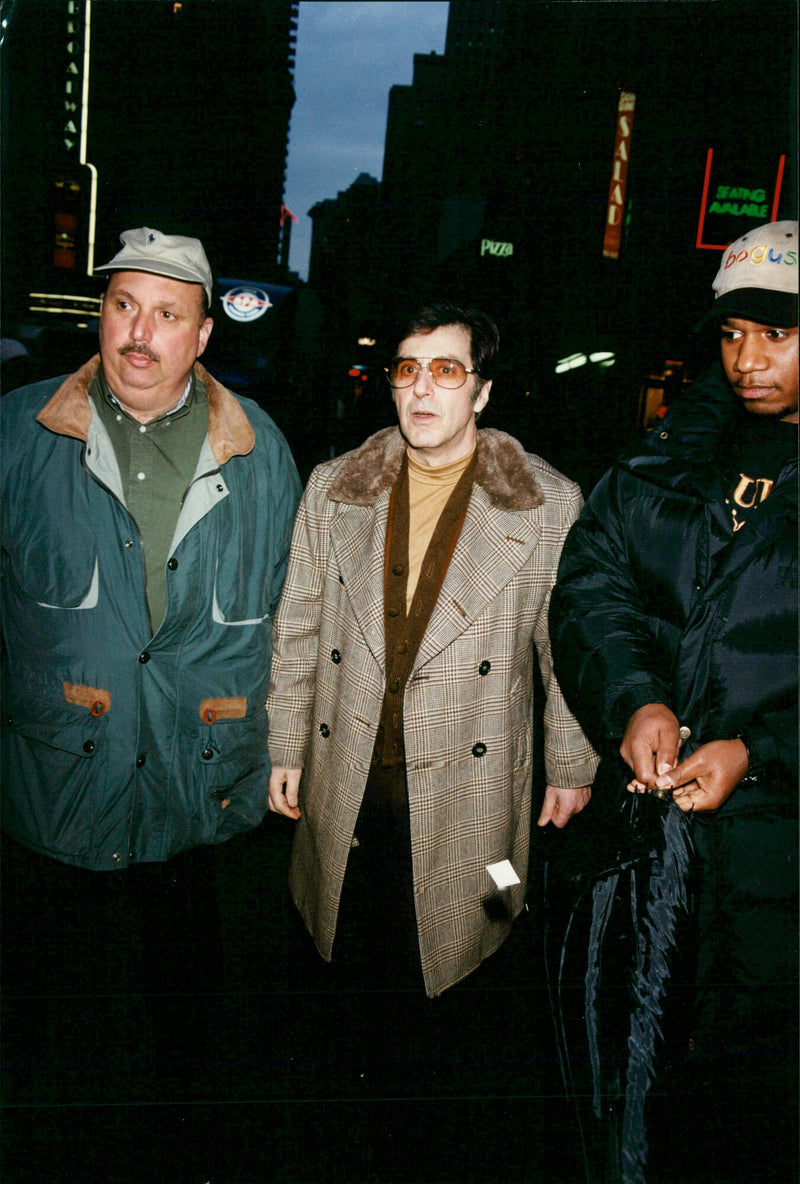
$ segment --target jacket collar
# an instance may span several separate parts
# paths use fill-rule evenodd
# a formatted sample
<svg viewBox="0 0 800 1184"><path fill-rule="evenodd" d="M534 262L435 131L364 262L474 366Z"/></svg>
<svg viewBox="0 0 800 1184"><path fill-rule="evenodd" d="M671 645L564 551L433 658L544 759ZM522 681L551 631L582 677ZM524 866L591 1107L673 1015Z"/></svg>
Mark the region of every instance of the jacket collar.
<svg viewBox="0 0 800 1184"><path fill-rule="evenodd" d="M255 433L240 402L210 375L199 363L195 363L194 375L204 384L208 399L208 440L217 462L222 465L233 456L249 454L255 444ZM98 354L64 381L37 417L38 421L56 434L70 436L86 441L90 426L92 414L88 396L89 387L99 370L100 358Z"/></svg>
<svg viewBox="0 0 800 1184"><path fill-rule="evenodd" d="M691 493L704 501L716 501L720 496L722 475L719 460L733 446L737 432L747 425L747 418L727 380L721 362L715 361L671 406L661 426L654 429L617 460L617 465L656 485ZM796 457L784 467L781 477L794 480L797 472Z"/></svg>
<svg viewBox="0 0 800 1184"><path fill-rule="evenodd" d="M687 464L709 463L715 458L722 442L734 432L737 419L738 403L719 361L715 361L672 405L662 423L645 437L643 452L659 456L675 456Z"/></svg>
<svg viewBox="0 0 800 1184"><path fill-rule="evenodd" d="M522 511L534 509L545 502L544 493L534 477L528 457L519 442L507 434L495 429L481 429L477 435L477 459L474 482L484 490L493 506L506 511ZM329 490L330 499L337 502L366 506L372 505L383 492L391 489L397 479L407 445L398 428L392 427L380 431L366 440L358 449L347 455Z"/></svg>

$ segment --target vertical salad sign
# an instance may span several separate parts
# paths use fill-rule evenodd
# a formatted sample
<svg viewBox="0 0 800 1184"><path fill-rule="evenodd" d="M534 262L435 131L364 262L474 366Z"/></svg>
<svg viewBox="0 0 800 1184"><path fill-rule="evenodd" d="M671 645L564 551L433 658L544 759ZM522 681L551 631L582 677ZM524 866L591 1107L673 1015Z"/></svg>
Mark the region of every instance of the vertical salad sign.
<svg viewBox="0 0 800 1184"><path fill-rule="evenodd" d="M616 134L608 201L607 205L603 251L603 257L618 259L620 253L629 162L634 110L636 97L634 93L622 91L618 101Z"/></svg>

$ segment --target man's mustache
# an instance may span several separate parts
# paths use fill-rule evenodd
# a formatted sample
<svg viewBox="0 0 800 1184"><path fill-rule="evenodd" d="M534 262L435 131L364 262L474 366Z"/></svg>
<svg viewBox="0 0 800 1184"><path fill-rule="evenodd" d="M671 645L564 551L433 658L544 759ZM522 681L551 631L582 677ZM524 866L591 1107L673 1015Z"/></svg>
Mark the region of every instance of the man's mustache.
<svg viewBox="0 0 800 1184"><path fill-rule="evenodd" d="M145 343L134 343L120 348L118 353L122 356L132 352L145 356L156 363L160 361L159 356L152 351Z"/></svg>

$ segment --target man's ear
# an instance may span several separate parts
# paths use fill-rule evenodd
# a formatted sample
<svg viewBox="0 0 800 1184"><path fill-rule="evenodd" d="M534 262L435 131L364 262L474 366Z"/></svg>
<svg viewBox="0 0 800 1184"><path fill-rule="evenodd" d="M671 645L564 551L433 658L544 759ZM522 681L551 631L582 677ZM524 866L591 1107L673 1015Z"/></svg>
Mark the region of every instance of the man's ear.
<svg viewBox="0 0 800 1184"><path fill-rule="evenodd" d="M197 357L201 356L206 348L214 323L212 317L207 317L203 322L199 329L198 350Z"/></svg>
<svg viewBox="0 0 800 1184"><path fill-rule="evenodd" d="M474 409L477 417L488 403L493 380L488 380L482 384L477 397L474 401Z"/></svg>

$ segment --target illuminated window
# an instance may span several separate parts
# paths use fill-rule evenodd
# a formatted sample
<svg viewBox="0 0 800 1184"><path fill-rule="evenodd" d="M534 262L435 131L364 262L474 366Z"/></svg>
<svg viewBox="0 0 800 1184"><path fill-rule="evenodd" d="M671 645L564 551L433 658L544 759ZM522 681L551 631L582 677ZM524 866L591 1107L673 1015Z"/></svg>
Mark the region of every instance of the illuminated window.
<svg viewBox="0 0 800 1184"><path fill-rule="evenodd" d="M587 358L585 354L581 353L576 353L558 361L555 368L555 372L557 375L582 366L587 363Z"/></svg>

